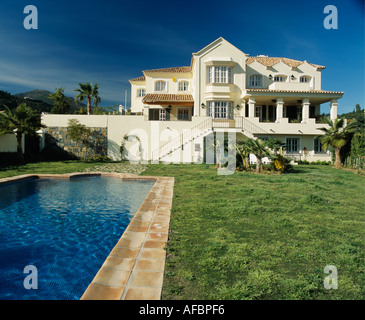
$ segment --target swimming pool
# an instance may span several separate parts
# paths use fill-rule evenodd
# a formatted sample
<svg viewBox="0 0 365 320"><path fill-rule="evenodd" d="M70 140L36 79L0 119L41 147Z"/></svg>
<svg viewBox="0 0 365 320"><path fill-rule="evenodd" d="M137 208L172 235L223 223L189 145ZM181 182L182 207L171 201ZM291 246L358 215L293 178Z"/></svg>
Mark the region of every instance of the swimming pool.
<svg viewBox="0 0 365 320"><path fill-rule="evenodd" d="M117 178L96 176L94 177L78 177L70 180L34 179L0 186L0 299L48 299L52 300L71 299L79 299L128 225L131 219L143 202L154 183L153 181L123 181ZM23 272L27 265L36 266L38 275L38 289L25 289L23 283L28 274Z"/></svg>

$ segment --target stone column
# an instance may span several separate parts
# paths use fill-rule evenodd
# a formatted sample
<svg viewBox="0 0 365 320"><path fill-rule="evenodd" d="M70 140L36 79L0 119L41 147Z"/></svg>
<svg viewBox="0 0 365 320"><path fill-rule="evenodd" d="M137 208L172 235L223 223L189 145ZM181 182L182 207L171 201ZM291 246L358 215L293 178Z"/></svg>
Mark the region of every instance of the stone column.
<svg viewBox="0 0 365 320"><path fill-rule="evenodd" d="M302 119L301 123L308 123L309 115L309 107L310 103L308 98L304 98L306 99L303 99L302 108Z"/></svg>
<svg viewBox="0 0 365 320"><path fill-rule="evenodd" d="M283 117L283 104L284 106L283 98L277 98L276 107L276 122L279 123L280 123L280 122Z"/></svg>
<svg viewBox="0 0 365 320"><path fill-rule="evenodd" d="M250 97L248 102L249 106L249 112L248 117L251 118L255 117L255 99L254 97Z"/></svg>
<svg viewBox="0 0 365 320"><path fill-rule="evenodd" d="M337 112L338 106L337 99L333 99L331 100L330 113L330 118L332 121L336 119L337 117Z"/></svg>

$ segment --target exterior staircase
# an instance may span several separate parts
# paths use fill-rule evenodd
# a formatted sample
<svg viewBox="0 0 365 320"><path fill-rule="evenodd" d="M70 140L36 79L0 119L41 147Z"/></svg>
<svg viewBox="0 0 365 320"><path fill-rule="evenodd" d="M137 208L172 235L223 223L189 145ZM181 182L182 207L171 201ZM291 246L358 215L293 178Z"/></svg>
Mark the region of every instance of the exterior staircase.
<svg viewBox="0 0 365 320"><path fill-rule="evenodd" d="M152 151L151 158L152 161L159 161L168 155L177 150L183 148L183 146L192 141L202 136L205 136L212 132L214 128L230 128L232 124L232 120L226 123L221 121L218 124L214 122L212 118L208 118L199 123L193 127L187 130L178 136L167 142L163 144L156 149ZM250 121L246 118L242 117L235 117L234 124L233 124L235 129L238 129L249 138L257 139L253 134L268 134L267 132L255 124Z"/></svg>
<svg viewBox="0 0 365 320"><path fill-rule="evenodd" d="M236 127L241 129L244 134L249 138L255 139L257 138L253 135L256 134L268 134L268 132L267 132L246 118L242 117L236 117L235 119Z"/></svg>
<svg viewBox="0 0 365 320"><path fill-rule="evenodd" d="M188 143L198 138L198 137L205 136L211 132L212 132L212 119L210 118L204 120L193 127L187 130L178 136L167 142L163 144L158 148L152 151L152 155L151 160L154 161L158 161L173 152L181 148Z"/></svg>

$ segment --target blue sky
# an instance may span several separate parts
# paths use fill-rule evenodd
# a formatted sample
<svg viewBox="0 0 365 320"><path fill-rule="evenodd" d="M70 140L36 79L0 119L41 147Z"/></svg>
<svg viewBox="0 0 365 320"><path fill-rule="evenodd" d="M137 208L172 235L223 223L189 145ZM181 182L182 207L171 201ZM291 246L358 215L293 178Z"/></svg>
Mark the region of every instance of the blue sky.
<svg viewBox="0 0 365 320"><path fill-rule="evenodd" d="M284 57L307 61L326 66L322 73L322 90L345 91L344 97L339 101L339 113L351 111L357 102L364 108L364 55L364 8L362 0L257 1L231 0L190 1L96 0L51 1L47 0L2 0L0 4L0 90L16 93L37 89L53 90L64 86L66 95L73 96L79 82L98 82L103 105L124 104L125 89L128 89L128 102L130 94L129 79L142 75L142 70L166 67L190 65L191 55L221 36L246 53L253 55L263 54L275 57ZM322 22L326 16L322 11L327 4L335 5L338 10L338 29L325 30ZM26 30L23 26L25 5L36 5L38 12L38 30ZM328 105L323 109L328 112Z"/></svg>

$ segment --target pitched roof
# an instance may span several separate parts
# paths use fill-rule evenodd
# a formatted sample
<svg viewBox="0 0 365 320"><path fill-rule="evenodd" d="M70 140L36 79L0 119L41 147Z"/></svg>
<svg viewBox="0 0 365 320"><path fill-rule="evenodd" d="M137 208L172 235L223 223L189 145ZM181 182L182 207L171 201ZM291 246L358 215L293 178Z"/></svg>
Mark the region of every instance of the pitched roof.
<svg viewBox="0 0 365 320"><path fill-rule="evenodd" d="M157 69L145 70L144 69L143 74L154 73L190 73L192 70L191 66L180 66L182 67L177 67L163 68ZM146 79L145 75L129 80L130 82L133 81L145 81Z"/></svg>
<svg viewBox="0 0 365 320"><path fill-rule="evenodd" d="M140 76L142 77L133 78L135 79L131 79L128 81L145 81L145 79L146 81L145 76Z"/></svg>
<svg viewBox="0 0 365 320"><path fill-rule="evenodd" d="M165 68L158 69L144 70L143 73L158 73L156 72L163 73L190 73L192 70L191 66L183 66L179 67L175 67Z"/></svg>
<svg viewBox="0 0 365 320"><path fill-rule="evenodd" d="M164 104L168 103L172 103L176 102L180 103L184 102L188 103L192 103L194 102L193 97L191 94L158 94L152 93L154 94L146 94L146 95L143 99L143 103L156 104L164 103Z"/></svg>
<svg viewBox="0 0 365 320"><path fill-rule="evenodd" d="M247 65L252 63L256 61L264 65L265 66L272 66L280 62L282 62L286 64L291 67L297 67L305 62L306 62L315 67L316 68L322 69L326 68L323 66L307 62L308 61L302 61L281 57L276 57L258 56L256 57L248 57L246 61Z"/></svg>
<svg viewBox="0 0 365 320"><path fill-rule="evenodd" d="M282 61L284 63L291 67L297 67L305 62L306 62L316 68L322 69L326 68L323 66L307 62L308 61L301 61L288 58L280 57L256 56L258 57L247 57L246 64L248 65L256 61L266 66L272 66ZM181 66L179 67L173 67L156 69L144 70L142 74L155 73L188 73L192 72L192 66ZM139 77L129 80L130 81L145 81L146 79L144 74L143 76Z"/></svg>

